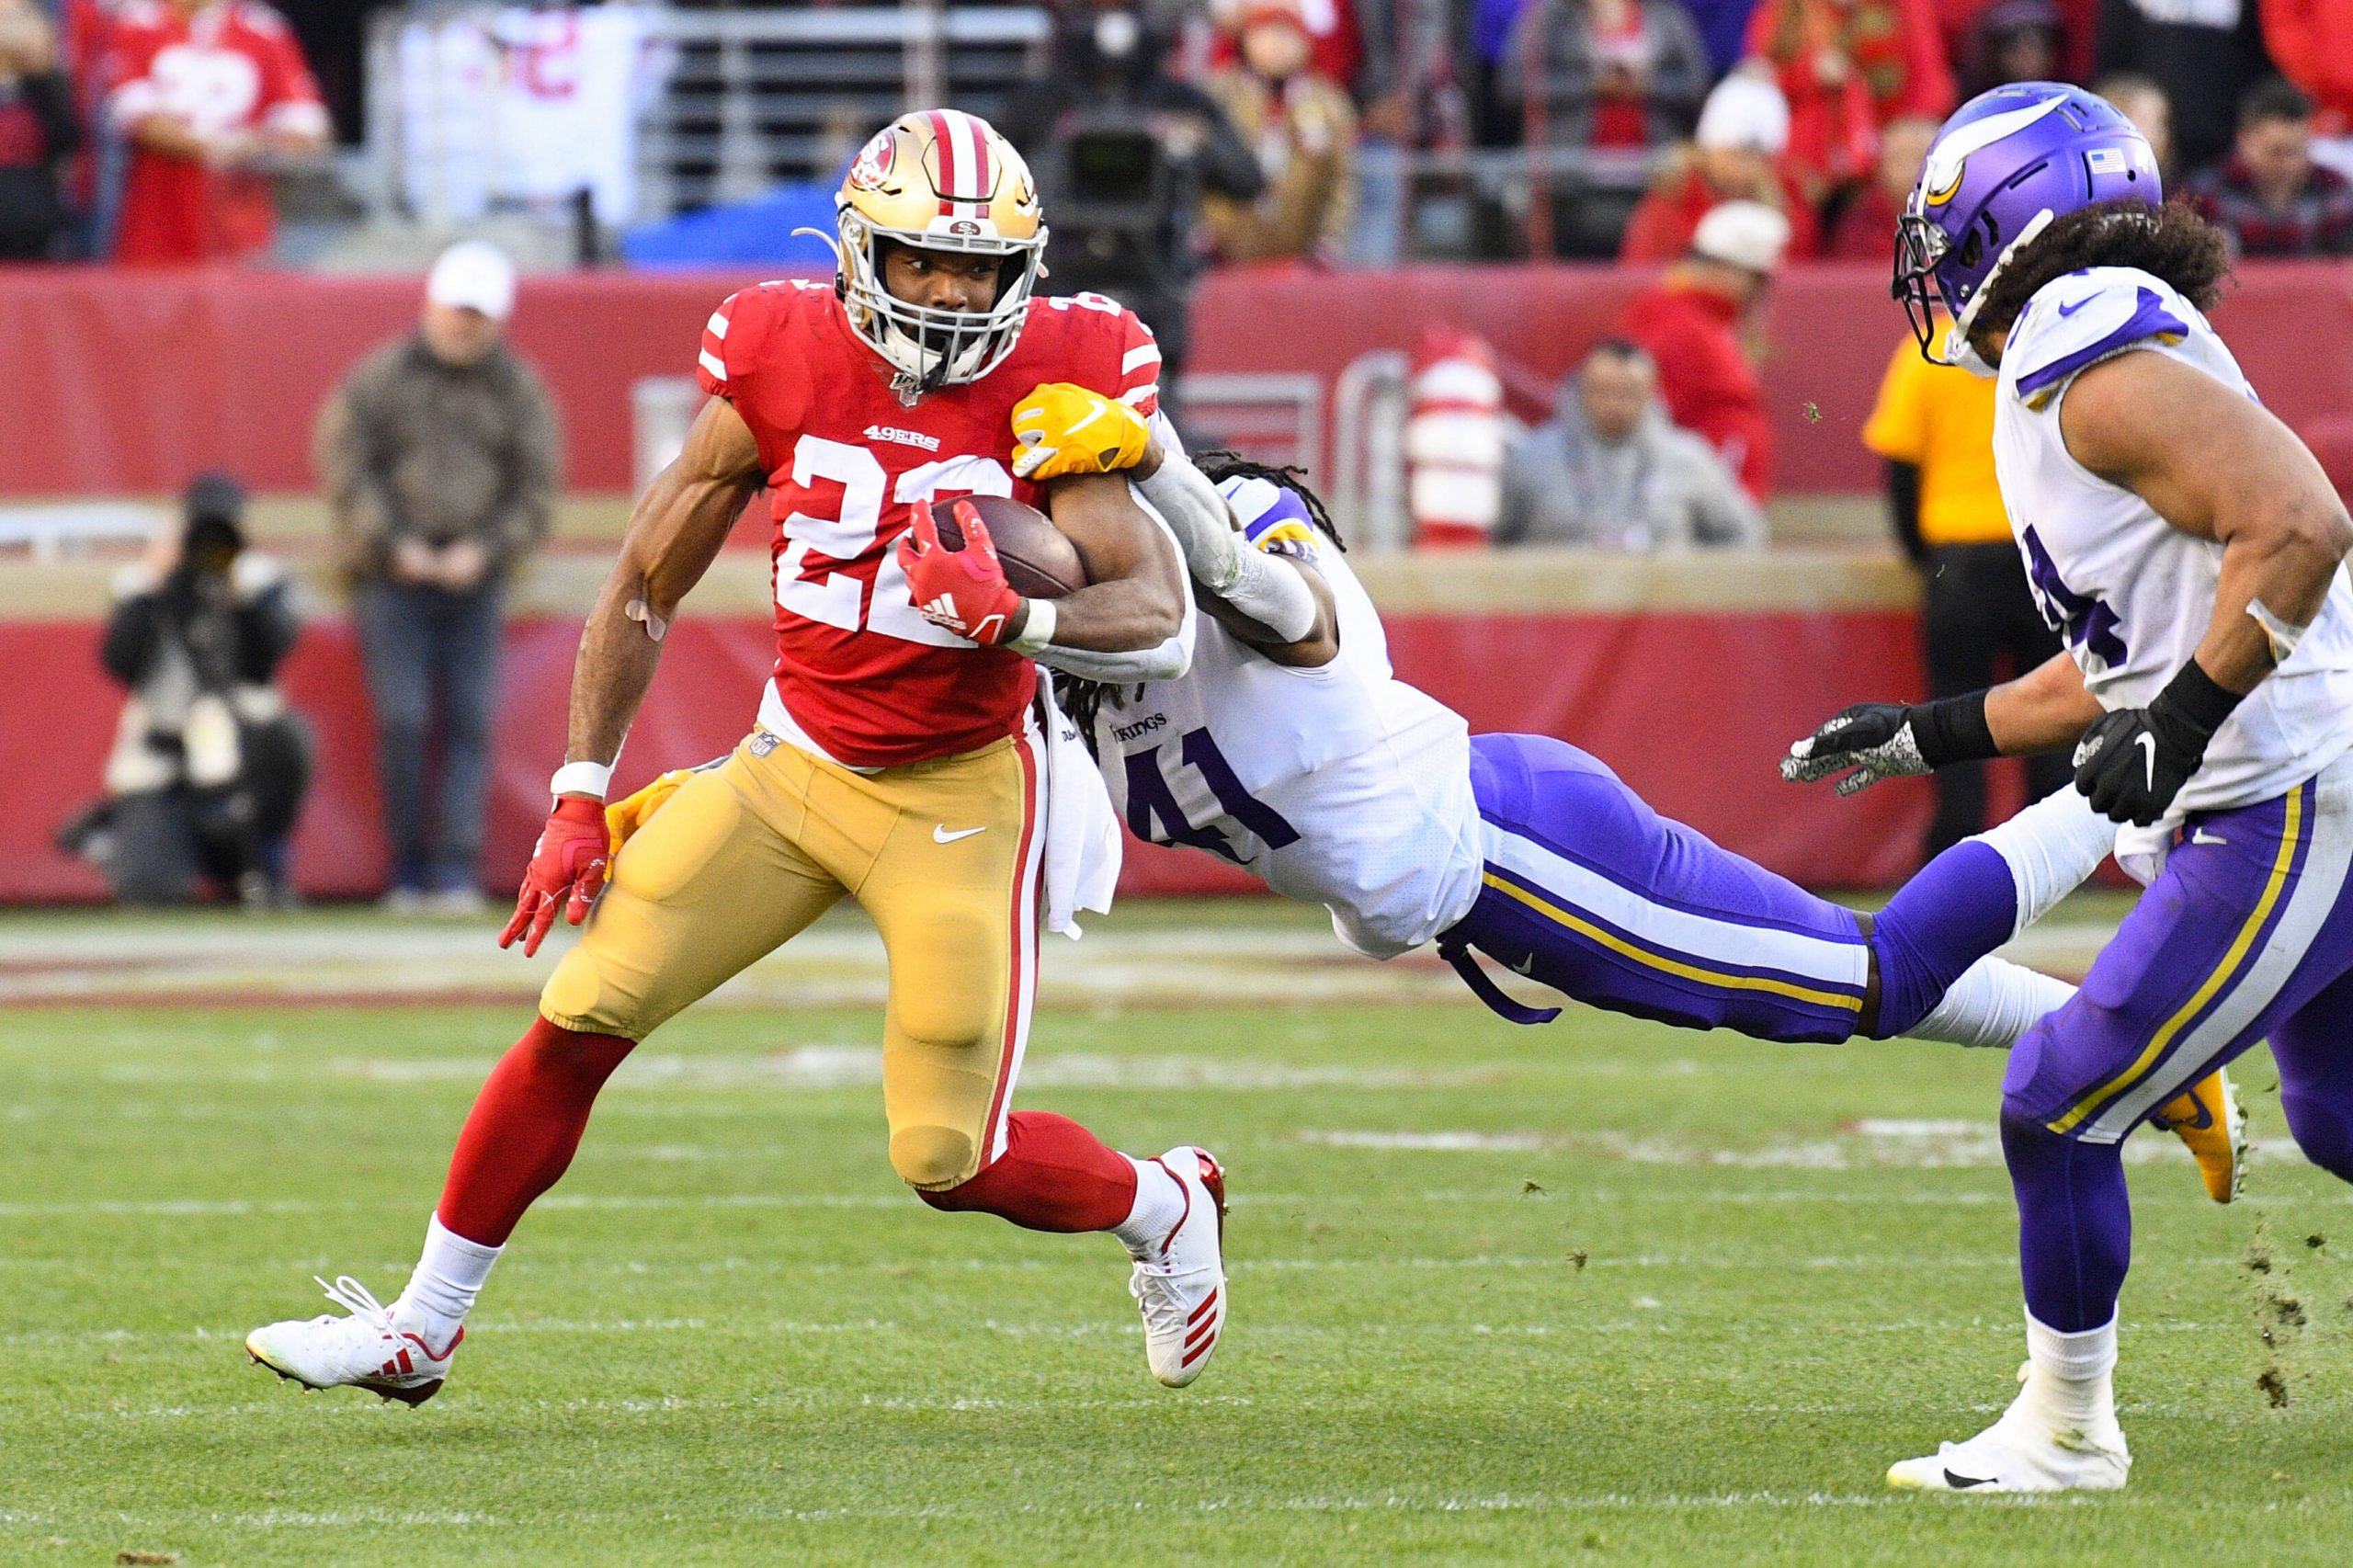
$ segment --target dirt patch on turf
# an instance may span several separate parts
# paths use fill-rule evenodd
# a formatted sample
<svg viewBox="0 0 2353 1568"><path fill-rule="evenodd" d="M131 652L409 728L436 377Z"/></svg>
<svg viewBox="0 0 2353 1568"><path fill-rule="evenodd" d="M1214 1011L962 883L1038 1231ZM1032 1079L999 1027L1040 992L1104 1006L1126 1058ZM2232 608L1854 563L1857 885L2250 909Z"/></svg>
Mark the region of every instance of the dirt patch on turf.
<svg viewBox="0 0 2353 1568"><path fill-rule="evenodd" d="M2254 1385L2270 1409L2287 1408L2309 1373L2302 1364L2313 1353L2310 1336L2319 1331L2336 1332L2336 1324L2315 1324L2309 1302L2328 1299L2341 1288L2325 1235L2315 1231L2284 1244L2275 1241L2268 1221L2259 1217L2240 1265L2247 1283L2250 1313L2260 1352Z"/></svg>

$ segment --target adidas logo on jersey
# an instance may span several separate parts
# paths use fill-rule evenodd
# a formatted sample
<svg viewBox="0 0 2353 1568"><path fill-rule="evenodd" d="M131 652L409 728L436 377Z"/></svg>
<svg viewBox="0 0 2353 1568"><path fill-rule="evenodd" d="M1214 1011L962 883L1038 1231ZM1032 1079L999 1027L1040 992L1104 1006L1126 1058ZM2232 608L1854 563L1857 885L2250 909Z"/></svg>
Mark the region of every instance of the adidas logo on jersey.
<svg viewBox="0 0 2353 1568"><path fill-rule="evenodd" d="M885 441L913 446L936 453L941 446L939 438L916 432L878 425L869 425L863 433L869 441Z"/></svg>

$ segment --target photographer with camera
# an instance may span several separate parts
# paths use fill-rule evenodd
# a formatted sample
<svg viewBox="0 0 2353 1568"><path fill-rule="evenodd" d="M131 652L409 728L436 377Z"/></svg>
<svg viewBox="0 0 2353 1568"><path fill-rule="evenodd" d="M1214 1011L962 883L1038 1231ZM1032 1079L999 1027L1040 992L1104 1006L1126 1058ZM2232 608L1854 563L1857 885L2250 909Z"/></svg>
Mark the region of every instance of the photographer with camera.
<svg viewBox="0 0 2353 1568"><path fill-rule="evenodd" d="M1017 145L1034 150L1030 163L1054 217L1047 254L1048 273L1054 294L1101 293L1132 309L1154 331L1163 358L1162 400L1169 403L1185 358L1189 295L1200 261L1195 229L1203 193L1254 202L1266 187L1258 159L1206 92L1171 74L1172 38L1142 9L1115 0L1106 5L1070 4L1059 14L1050 74L1015 96L1000 126Z"/></svg>
<svg viewBox="0 0 2353 1568"><path fill-rule="evenodd" d="M289 582L278 562L245 549L243 489L225 473L197 477L185 494L182 517L160 531L144 560L121 574L100 654L108 672L130 689L105 775L107 795L61 834L61 846L93 862L123 903L179 904L194 901L203 879L213 879L250 908L290 903L284 847L308 787L313 744L307 722L287 708L273 680L300 628Z"/></svg>

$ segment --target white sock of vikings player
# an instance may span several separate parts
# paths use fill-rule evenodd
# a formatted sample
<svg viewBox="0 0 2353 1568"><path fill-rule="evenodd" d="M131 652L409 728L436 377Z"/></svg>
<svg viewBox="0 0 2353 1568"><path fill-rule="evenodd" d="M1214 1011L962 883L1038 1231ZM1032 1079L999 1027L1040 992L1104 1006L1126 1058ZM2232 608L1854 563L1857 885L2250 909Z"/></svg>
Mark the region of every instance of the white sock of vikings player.
<svg viewBox="0 0 2353 1568"><path fill-rule="evenodd" d="M1139 1160L1124 1155L1136 1169L1136 1199L1128 1218L1114 1229L1114 1233L1131 1254L1142 1256L1147 1249L1155 1248L1184 1216L1188 1196L1178 1180L1158 1160Z"/></svg>
<svg viewBox="0 0 2353 1568"><path fill-rule="evenodd" d="M1904 1038L1936 1040L1970 1047L2008 1049L2034 1022L2074 998L2075 986L1995 957L1979 960L1961 974L1933 1009L1904 1033Z"/></svg>
<svg viewBox="0 0 2353 1568"><path fill-rule="evenodd" d="M2008 820L1974 837L1997 852L2010 869L2017 900L2013 936L2031 926L2090 876L2114 846L2118 824L2097 812L2081 791L2068 787L2032 803Z"/></svg>
<svg viewBox="0 0 2353 1568"><path fill-rule="evenodd" d="M396 1317L419 1323L431 1345L441 1346L461 1324L503 1249L469 1241L446 1229L436 1213L430 1221L424 1252L393 1310Z"/></svg>
<svg viewBox="0 0 2353 1568"><path fill-rule="evenodd" d="M2054 1432L2101 1432L2116 1424L2111 1374L2117 1359L2117 1319L2101 1327L2070 1335L2044 1326L2030 1315L2026 1318L2029 1364L2019 1406Z"/></svg>

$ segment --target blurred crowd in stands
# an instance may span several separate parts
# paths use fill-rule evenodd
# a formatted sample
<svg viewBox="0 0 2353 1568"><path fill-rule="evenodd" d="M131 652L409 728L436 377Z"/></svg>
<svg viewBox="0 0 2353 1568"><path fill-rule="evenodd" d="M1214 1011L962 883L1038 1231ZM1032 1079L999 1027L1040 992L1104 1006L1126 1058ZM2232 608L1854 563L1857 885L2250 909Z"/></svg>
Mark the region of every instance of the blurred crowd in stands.
<svg viewBox="0 0 2353 1568"><path fill-rule="evenodd" d="M131 265L170 265L254 257L268 252L275 222L274 177L318 157L330 139L328 114L301 44L283 17L267 6L235 0L0 0L0 259L110 259Z"/></svg>
<svg viewBox="0 0 2353 1568"><path fill-rule="evenodd" d="M2043 77L2086 84L2126 108L2165 153L2170 176L2251 255L2345 254L2353 231L2353 4L2347 0L1060 0L1035 97L1073 96L1071 40L1092 58L1120 41L1168 84L1164 110L1213 119L1212 138L1252 169L1199 182L1189 248L1206 262L1330 261L1351 253L1352 229L1397 220L1394 189L1367 194L1367 144L1467 170L1482 154L1519 153L1525 165L1506 188L1473 182L1471 254L1665 260L1680 256L1707 209L1734 198L1773 206L1790 222L1789 258L1885 256L1892 214L1936 122L1969 94L2006 82ZM357 136L364 18L386 1L0 0L0 256L164 263L253 256L269 244L271 176L319 156L335 123ZM755 0L677 0L682 11L792 9ZM1036 102L1007 110L1017 140L1040 124Z"/></svg>
<svg viewBox="0 0 2353 1568"><path fill-rule="evenodd" d="M1938 120L1969 96L2003 83L2050 78L2090 85L2142 123L2187 193L2250 255L2344 255L2353 157L2353 5L2329 0L1316 0L1295 12L1306 46L1291 54L1245 53L1240 69L1257 74L1256 100L1303 103L1343 88L1367 133L1420 148L1520 149L1529 153L1529 240L1497 227L1500 250L1663 262L1682 255L1701 215L1734 198L1776 207L1790 222L1789 258L1885 258L1895 212ZM1265 14L1255 6L1217 20L1228 31ZM1282 152L1260 142L1271 167Z"/></svg>

